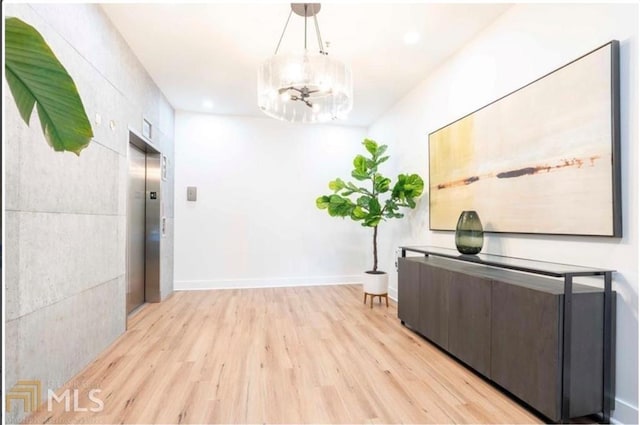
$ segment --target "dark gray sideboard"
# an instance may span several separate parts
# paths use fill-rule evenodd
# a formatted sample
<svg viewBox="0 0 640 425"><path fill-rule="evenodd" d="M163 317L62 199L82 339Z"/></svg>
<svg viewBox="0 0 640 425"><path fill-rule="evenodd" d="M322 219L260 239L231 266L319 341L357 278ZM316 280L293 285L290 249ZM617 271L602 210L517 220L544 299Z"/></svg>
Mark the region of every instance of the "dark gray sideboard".
<svg viewBox="0 0 640 425"><path fill-rule="evenodd" d="M478 256L459 255L455 250L431 247L402 247L404 257L399 259L398 284L398 316L403 323L523 401L554 422L591 414L602 413L603 421L608 422L613 405L613 339L614 295L611 291L611 271L482 254ZM605 288L574 284L572 277L590 275L605 276ZM420 252L423 256L405 257L407 251ZM565 298L567 288L571 295Z"/></svg>

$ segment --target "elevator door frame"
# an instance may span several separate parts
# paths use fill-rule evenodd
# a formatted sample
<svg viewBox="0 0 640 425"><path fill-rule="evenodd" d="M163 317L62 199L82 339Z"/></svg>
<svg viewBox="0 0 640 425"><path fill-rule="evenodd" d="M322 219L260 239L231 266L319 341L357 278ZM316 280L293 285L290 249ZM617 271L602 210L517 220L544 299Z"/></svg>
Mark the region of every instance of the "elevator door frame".
<svg viewBox="0 0 640 425"><path fill-rule="evenodd" d="M160 285L160 254L161 232L161 204L162 200L161 185L161 152L142 137L129 128L129 144L144 152L146 157L145 202L145 247L144 302L161 302ZM127 237L126 258L126 285L129 285L129 240L128 226L126 232ZM125 314L128 318L128 307L125 290ZM127 227L129 214L128 195L127 196ZM155 191L155 199L150 195ZM129 169L126 176L129 180ZM129 155L129 149L126 154Z"/></svg>

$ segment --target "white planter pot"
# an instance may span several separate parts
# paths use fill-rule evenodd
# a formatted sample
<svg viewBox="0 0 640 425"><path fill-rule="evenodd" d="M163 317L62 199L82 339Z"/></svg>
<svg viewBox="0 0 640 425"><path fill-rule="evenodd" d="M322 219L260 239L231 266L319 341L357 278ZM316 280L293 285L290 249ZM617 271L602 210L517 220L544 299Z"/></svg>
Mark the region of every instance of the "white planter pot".
<svg viewBox="0 0 640 425"><path fill-rule="evenodd" d="M384 272L365 272L363 275L363 289L364 293L371 294L387 294L388 290L388 274Z"/></svg>

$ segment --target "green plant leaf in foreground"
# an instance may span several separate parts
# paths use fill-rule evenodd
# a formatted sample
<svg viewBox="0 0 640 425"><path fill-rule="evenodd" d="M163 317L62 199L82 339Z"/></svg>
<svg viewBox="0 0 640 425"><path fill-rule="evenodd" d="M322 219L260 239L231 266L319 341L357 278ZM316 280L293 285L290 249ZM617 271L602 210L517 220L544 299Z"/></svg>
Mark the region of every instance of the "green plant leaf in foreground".
<svg viewBox="0 0 640 425"><path fill-rule="evenodd" d="M28 124L35 104L38 109L38 113L43 133L48 143L56 151L70 151L79 155L80 151L88 145L93 135L92 129L74 81L52 51L44 39L36 29L17 18L5 18L5 65L6 79L22 119Z"/></svg>

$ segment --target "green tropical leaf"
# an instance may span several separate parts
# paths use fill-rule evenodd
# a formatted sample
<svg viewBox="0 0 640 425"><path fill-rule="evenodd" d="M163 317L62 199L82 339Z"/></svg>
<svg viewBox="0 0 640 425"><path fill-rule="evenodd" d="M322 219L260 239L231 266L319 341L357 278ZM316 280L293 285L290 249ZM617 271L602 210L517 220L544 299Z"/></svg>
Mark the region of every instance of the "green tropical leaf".
<svg viewBox="0 0 640 425"><path fill-rule="evenodd" d="M401 199L403 199L403 194L404 186L406 179L406 175L402 174L400 174L399 176L398 174L398 179L392 190L392 198Z"/></svg>
<svg viewBox="0 0 640 425"><path fill-rule="evenodd" d="M5 73L6 79L15 102L23 121L28 124L35 104L35 99L28 90L20 90L22 83L16 75L5 65Z"/></svg>
<svg viewBox="0 0 640 425"><path fill-rule="evenodd" d="M372 155L376 155L377 149L378 151L378 146L376 142L374 140L370 139L364 139L363 144L368 152Z"/></svg>
<svg viewBox="0 0 640 425"><path fill-rule="evenodd" d="M353 163L355 171L358 171L364 173L366 170L366 159L363 155L358 155L354 158Z"/></svg>
<svg viewBox="0 0 640 425"><path fill-rule="evenodd" d="M374 227L378 226L382 218L382 217L378 215L379 216L374 216L366 218L363 223L362 225L368 227Z"/></svg>
<svg viewBox="0 0 640 425"><path fill-rule="evenodd" d="M335 192L339 191L342 189L346 186L344 182L339 178L329 182L329 189Z"/></svg>
<svg viewBox="0 0 640 425"><path fill-rule="evenodd" d="M74 81L52 51L44 39L36 29L17 18L5 18L5 67L6 79L22 119L28 124L35 104L37 106L41 127L46 140L55 151L70 151L77 154L89 144L93 135L92 129Z"/></svg>
<svg viewBox="0 0 640 425"><path fill-rule="evenodd" d="M328 212L330 216L334 217L339 216L343 217L344 215L340 212L342 211L341 206L330 204L328 208Z"/></svg>
<svg viewBox="0 0 640 425"><path fill-rule="evenodd" d="M376 165L377 165L375 161L370 159L366 159L365 162L366 170L375 171L376 171Z"/></svg>
<svg viewBox="0 0 640 425"><path fill-rule="evenodd" d="M388 192L391 181L389 178L384 177L380 175L376 175L374 179L374 184L375 190L379 193L383 193Z"/></svg>
<svg viewBox="0 0 640 425"><path fill-rule="evenodd" d="M392 198L407 202L411 208L415 208L415 202L409 202L409 200L420 196L424 189L424 183L421 177L417 174L407 175L402 174L398 176L398 180L392 191Z"/></svg>
<svg viewBox="0 0 640 425"><path fill-rule="evenodd" d="M329 206L329 202L330 202L329 196L321 196L316 199L316 204L317 208L321 209L325 209Z"/></svg>
<svg viewBox="0 0 640 425"><path fill-rule="evenodd" d="M380 145L375 153L375 156L378 158L385 153L388 147L387 145Z"/></svg>
<svg viewBox="0 0 640 425"><path fill-rule="evenodd" d="M396 211L399 207L397 204L396 200L397 199L391 198L385 201L385 210L388 212L392 212Z"/></svg>
<svg viewBox="0 0 640 425"><path fill-rule="evenodd" d="M369 204L372 198L368 196L360 196L357 200L357 205L364 208L368 208L369 206Z"/></svg>
<svg viewBox="0 0 640 425"><path fill-rule="evenodd" d="M387 161L390 157L388 156L384 156L382 157L377 160L377 164L379 165L382 164L382 163Z"/></svg>
<svg viewBox="0 0 640 425"><path fill-rule="evenodd" d="M424 183L421 177L417 174L413 174L406 177L405 188L406 196L413 198L420 196L422 194L424 187Z"/></svg>
<svg viewBox="0 0 640 425"><path fill-rule="evenodd" d="M347 201L346 200L346 199L341 197L340 195L333 194L328 197L329 199L329 203L332 204L336 205L338 204L342 204Z"/></svg>
<svg viewBox="0 0 640 425"><path fill-rule="evenodd" d="M329 200L328 211L331 216L339 216L341 217L350 216L355 206L348 198L344 198L338 195L330 195Z"/></svg>
<svg viewBox="0 0 640 425"><path fill-rule="evenodd" d="M363 210L360 206L356 206L353 210L351 214L351 218L356 221L364 219L367 217L367 212Z"/></svg>
<svg viewBox="0 0 640 425"><path fill-rule="evenodd" d="M370 198L369 201L368 208L370 216L371 215L378 215L380 214L382 209L378 199L374 198Z"/></svg>
<svg viewBox="0 0 640 425"><path fill-rule="evenodd" d="M358 170L353 170L351 174L353 178L357 179L357 180L361 181L369 179L369 175L365 172L362 172Z"/></svg>
<svg viewBox="0 0 640 425"><path fill-rule="evenodd" d="M402 218L404 215L400 213L398 213L392 210L386 210L383 217L391 219L392 218Z"/></svg>

